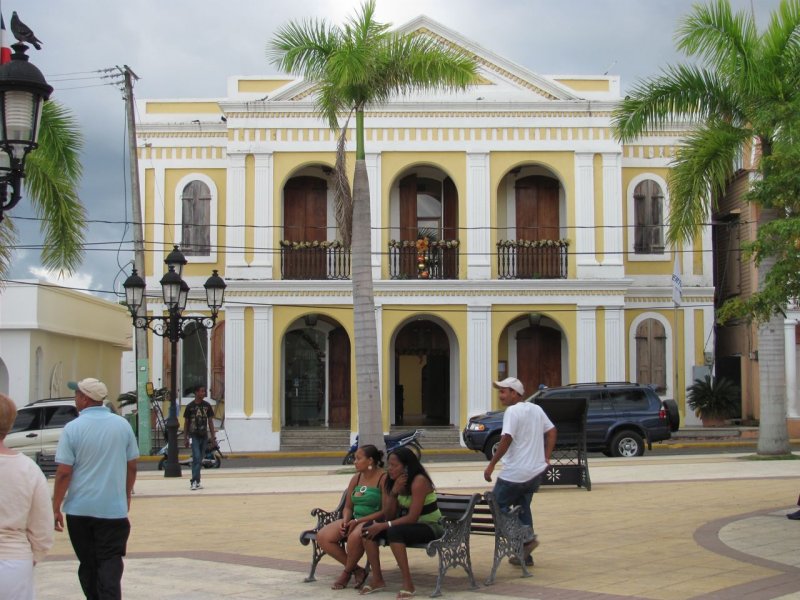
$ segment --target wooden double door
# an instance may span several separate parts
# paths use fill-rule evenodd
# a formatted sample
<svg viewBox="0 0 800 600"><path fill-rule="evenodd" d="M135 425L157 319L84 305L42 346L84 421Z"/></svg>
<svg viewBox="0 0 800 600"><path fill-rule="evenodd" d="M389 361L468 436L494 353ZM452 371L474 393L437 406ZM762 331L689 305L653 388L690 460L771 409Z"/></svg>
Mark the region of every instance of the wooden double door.
<svg viewBox="0 0 800 600"><path fill-rule="evenodd" d="M531 395L543 384L548 387L562 385L561 332L549 327L534 325L521 330L516 334L517 362L517 376L523 384L527 396Z"/></svg>

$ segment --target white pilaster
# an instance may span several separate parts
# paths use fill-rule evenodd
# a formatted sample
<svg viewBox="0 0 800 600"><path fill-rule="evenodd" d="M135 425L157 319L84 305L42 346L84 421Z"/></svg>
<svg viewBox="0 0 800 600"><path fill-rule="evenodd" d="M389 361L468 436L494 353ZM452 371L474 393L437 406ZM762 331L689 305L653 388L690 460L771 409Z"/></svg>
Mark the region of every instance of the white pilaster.
<svg viewBox="0 0 800 600"><path fill-rule="evenodd" d="M790 418L796 418L800 417L800 411L798 406L797 383L797 358L795 330L797 323L796 319L790 319L786 318L784 322L785 373L785 379L787 402L787 416Z"/></svg>
<svg viewBox="0 0 800 600"><path fill-rule="evenodd" d="M382 230L381 226L382 220L381 182L380 153L366 153L365 160L369 184L370 198L371 232L371 254L372 274L373 280L379 280L381 277L381 266L382 258L385 253L382 248Z"/></svg>
<svg viewBox="0 0 800 600"><path fill-rule="evenodd" d="M245 244L245 222L246 218L245 203L245 154L228 154L226 200L226 222L227 226L226 237L226 267L246 267L244 248Z"/></svg>
<svg viewBox="0 0 800 600"><path fill-rule="evenodd" d="M273 306L255 306L254 312L253 388L254 392L252 418L261 418L270 420L268 431L271 429L273 384L275 380L273 365L274 361L273 346Z"/></svg>
<svg viewBox="0 0 800 600"><path fill-rule="evenodd" d="M623 265L623 208L624 200L622 190L622 158L620 153L603 153L602 157L603 197L603 220L604 228L603 232L604 248L603 268L600 272L601 276L617 278L624 276Z"/></svg>
<svg viewBox="0 0 800 600"><path fill-rule="evenodd" d="M581 277L580 267L597 267L595 236L594 183L593 158L593 153L575 152L575 223L576 227L575 236L576 243L575 248L577 264L579 269L578 277Z"/></svg>
<svg viewBox="0 0 800 600"><path fill-rule="evenodd" d="M273 196L274 180L273 153L260 153L255 155L254 216L254 253L251 267L259 268L257 277L270 280L273 276L274 257L273 250L276 246L275 241L273 215L274 201Z"/></svg>
<svg viewBox="0 0 800 600"><path fill-rule="evenodd" d="M625 361L624 340L625 338L622 307L616 307L606 306L605 311L605 381L625 381Z"/></svg>
<svg viewBox="0 0 800 600"><path fill-rule="evenodd" d="M490 219L490 206L491 196L489 176L490 157L488 153L467 153L467 170L466 225L468 230L465 235L467 243L467 276L469 280L487 280L491 278L491 261L490 242L491 238Z"/></svg>
<svg viewBox="0 0 800 600"><path fill-rule="evenodd" d="M492 364L493 358L491 332L491 307L486 305L480 306L468 306L467 313L467 347L469 351L467 355L467 418L488 411L491 407L492 373L494 369Z"/></svg>
<svg viewBox="0 0 800 600"><path fill-rule="evenodd" d="M597 350L596 315L596 309L592 307L579 308L578 315L577 364L576 383L591 382L597 381L597 366L596 362Z"/></svg>
<svg viewBox="0 0 800 600"><path fill-rule="evenodd" d="M693 368L696 364L695 353L695 342L696 334L704 335L705 332L695 332L693 314L693 308L676 310L676 316L682 310L684 319L683 335L676 333L683 346L684 352L684 361L683 372L685 375L685 388L692 384ZM701 426L702 422L695 414L693 410L688 406L685 392L683 401L684 407L684 417L683 426ZM675 385L673 373L673 381L668 384L673 388L672 397L676 402L680 402L680 396L679 391L674 389Z"/></svg>
<svg viewBox="0 0 800 600"><path fill-rule="evenodd" d="M245 418L244 407L245 328L244 321L244 308L240 306L225 306L225 401L226 423L231 419Z"/></svg>

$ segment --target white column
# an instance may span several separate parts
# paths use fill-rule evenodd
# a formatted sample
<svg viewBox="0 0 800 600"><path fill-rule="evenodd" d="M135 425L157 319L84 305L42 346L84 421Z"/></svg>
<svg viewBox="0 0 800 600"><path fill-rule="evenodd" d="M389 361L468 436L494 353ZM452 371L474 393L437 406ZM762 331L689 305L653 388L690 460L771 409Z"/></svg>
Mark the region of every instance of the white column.
<svg viewBox="0 0 800 600"><path fill-rule="evenodd" d="M596 307L579 307L578 313L577 350L577 371L575 381L576 383L593 382L597 380L597 366L596 362L597 350L596 315Z"/></svg>
<svg viewBox="0 0 800 600"><path fill-rule="evenodd" d="M606 381L625 381L625 358L624 343L625 337L622 306L616 307L606 306L605 311L605 363L606 367L605 378Z"/></svg>
<svg viewBox="0 0 800 600"><path fill-rule="evenodd" d="M264 267L258 271L258 278L271 279L274 262L275 236L273 225L274 204L273 193L274 184L273 153L260 153L255 155L254 215L254 253L251 267Z"/></svg>
<svg viewBox="0 0 800 600"><path fill-rule="evenodd" d="M800 417L800 412L798 408L797 385L797 368L795 328L797 324L796 319L784 319L784 326L785 371L785 379L787 402L787 414L789 418L796 418Z"/></svg>
<svg viewBox="0 0 800 600"><path fill-rule="evenodd" d="M583 266L590 267L597 266L595 240L594 182L593 159L593 153L581 153L575 152L575 221L576 229L574 237L576 241L575 248L577 264L579 268Z"/></svg>
<svg viewBox="0 0 800 600"><path fill-rule="evenodd" d="M603 195L603 224L604 254L602 275L606 277L621 277L625 274L622 270L623 264L623 210L624 200L622 190L621 153L603 153L602 157Z"/></svg>
<svg viewBox="0 0 800 600"><path fill-rule="evenodd" d="M491 331L491 306L468 306L467 311L467 413L466 418L488 411L491 407L492 373L494 372Z"/></svg>
<svg viewBox="0 0 800 600"><path fill-rule="evenodd" d="M262 418L271 420L272 414L273 382L275 381L273 365L274 361L273 346L273 306L255 306L254 311L254 333L253 370L253 387L254 393L252 418Z"/></svg>
<svg viewBox="0 0 800 600"><path fill-rule="evenodd" d="M386 409L390 411L388 422L392 423L394 412L393 414L394 407L392 402L388 403L384 402L384 385L385 380L383 376L383 357L384 341L382 321L383 309L383 305L376 305L375 312L376 332L378 344L378 372L379 390L382 412L384 407L389 407ZM351 443L354 441L356 432L351 432ZM389 398L393 397L393 393L390 389L387 393ZM388 431L383 432L388 434Z"/></svg>
<svg viewBox="0 0 800 600"><path fill-rule="evenodd" d="M465 235L467 243L467 276L469 280L487 280L491 278L491 261L490 242L491 238L490 219L490 208L491 196L489 176L490 157L488 153L467 153L467 170L466 225L468 229Z"/></svg>
<svg viewBox="0 0 800 600"><path fill-rule="evenodd" d="M226 200L226 222L227 226L226 237L226 267L246 267L244 250L245 242L245 191L245 154L228 154Z"/></svg>
<svg viewBox="0 0 800 600"><path fill-rule="evenodd" d="M676 315L682 311L684 325L682 333L677 330L672 334L677 336L684 350L684 361L683 372L685 376L686 388L693 383L694 366L696 365L695 354L695 341L696 335L705 335L705 332L695 332L694 321L693 317L694 313L692 308L685 309L681 308L676 311ZM684 426L701 426L702 422L688 405L685 392L683 401L684 407ZM671 392L671 396L677 403L681 401L679 391L675 389L675 376L674 370L668 383ZM673 363L677 362L673 356ZM704 314L704 319L709 316ZM713 312L710 317L713 319Z"/></svg>
<svg viewBox="0 0 800 600"><path fill-rule="evenodd" d="M381 277L381 265L384 254L382 243L383 238L381 226L382 220L382 209L380 155L379 153L368 153L365 157L366 166L369 184L370 196L371 232L371 250L372 254L371 259L373 280L379 280Z"/></svg>
<svg viewBox="0 0 800 600"><path fill-rule="evenodd" d="M244 365L245 354L244 308L239 306L225 306L225 402L226 422L232 418L244 418Z"/></svg>
<svg viewBox="0 0 800 600"><path fill-rule="evenodd" d="M154 272L147 272L145 278L148 290L160 290L159 282L164 273L161 267L165 267L163 261L172 249L172 244L177 244L180 240L174 238L174 225L166 223L165 203L170 202L175 202L175 190L165 190L164 168L159 167L154 169L154 191L156 199L160 197L164 199L162 203L154 199L153 213L155 223L153 229L153 242L156 249L153 256ZM145 257L146 272L150 262L150 256ZM142 206L142 211L146 210L144 200ZM143 214L142 223L146 221ZM144 182L144 174L140 180ZM172 243L166 243L168 238ZM173 207L175 212L178 207ZM169 232L168 237L164 235Z"/></svg>

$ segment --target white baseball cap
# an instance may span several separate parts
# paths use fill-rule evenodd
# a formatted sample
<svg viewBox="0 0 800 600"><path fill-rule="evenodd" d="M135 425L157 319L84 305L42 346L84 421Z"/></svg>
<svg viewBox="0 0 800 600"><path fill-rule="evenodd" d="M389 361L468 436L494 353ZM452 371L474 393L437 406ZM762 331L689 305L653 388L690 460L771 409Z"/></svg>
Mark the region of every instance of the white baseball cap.
<svg viewBox="0 0 800 600"><path fill-rule="evenodd" d="M516 378L512 377L507 378L500 381L496 381L493 383L494 387L498 388L508 388L513 390L517 392L520 396L524 396L524 387L520 380Z"/></svg>
<svg viewBox="0 0 800 600"><path fill-rule="evenodd" d="M86 378L77 382L72 381L67 384L68 389L78 390L95 402L102 402L106 399L108 392L106 385L97 379L93 378Z"/></svg>

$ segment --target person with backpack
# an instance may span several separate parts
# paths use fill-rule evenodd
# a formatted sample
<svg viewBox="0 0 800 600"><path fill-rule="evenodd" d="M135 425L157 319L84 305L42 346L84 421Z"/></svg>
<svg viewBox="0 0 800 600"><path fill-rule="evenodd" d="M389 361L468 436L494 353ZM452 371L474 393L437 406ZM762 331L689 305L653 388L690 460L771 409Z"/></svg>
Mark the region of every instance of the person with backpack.
<svg viewBox="0 0 800 600"><path fill-rule="evenodd" d="M207 450L209 439L215 444L216 439L213 418L213 407L205 400L206 394L206 386L200 386L195 389L193 401L187 405L184 414L184 431L185 443L187 447L191 446L192 452L192 477L189 488L193 491L202 489L201 481L201 474L202 462Z"/></svg>

